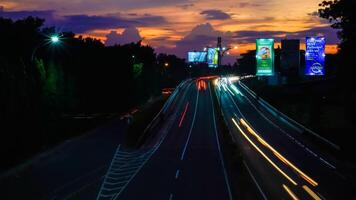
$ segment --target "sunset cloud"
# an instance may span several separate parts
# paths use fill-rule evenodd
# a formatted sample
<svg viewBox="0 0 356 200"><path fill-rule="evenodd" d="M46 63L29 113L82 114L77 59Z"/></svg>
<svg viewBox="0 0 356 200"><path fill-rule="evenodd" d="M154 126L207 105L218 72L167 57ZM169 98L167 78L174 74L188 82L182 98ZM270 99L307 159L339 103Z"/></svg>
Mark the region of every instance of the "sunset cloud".
<svg viewBox="0 0 356 200"><path fill-rule="evenodd" d="M125 44L134 42L135 43L141 40L142 40L142 38L137 28L133 27L128 27L120 34L119 32L119 34L115 31L111 31L106 37L105 45L109 46L117 44Z"/></svg>
<svg viewBox="0 0 356 200"><path fill-rule="evenodd" d="M267 1L261 0L225 0L223 4L212 0L197 1L193 0L105 0L101 1L95 0L77 0L70 2L63 0L52 1L48 0L3 0L0 4L0 16L15 19L19 19L31 15L46 19L46 26L56 26L59 30L68 31L73 31L78 34L95 37L110 43L115 40L120 41L129 35L122 36L124 29L135 27L144 43L153 46L159 51L164 51L185 57L186 51L193 50L199 50L207 45L216 45L216 36L222 36L225 45L238 45L239 49L231 53L235 56L255 47L254 43L256 38L274 38L277 42L284 38L298 38L303 42L305 36L316 35L326 35L328 45L334 49L338 41L336 31L329 27L329 22L318 17L317 11L320 0L297 1L293 0L271 0Z"/></svg>
<svg viewBox="0 0 356 200"><path fill-rule="evenodd" d="M205 10L201 12L200 13L200 14L205 16L206 19L213 20L224 20L231 19L231 16L228 14L220 10L215 9L211 9L209 10Z"/></svg>

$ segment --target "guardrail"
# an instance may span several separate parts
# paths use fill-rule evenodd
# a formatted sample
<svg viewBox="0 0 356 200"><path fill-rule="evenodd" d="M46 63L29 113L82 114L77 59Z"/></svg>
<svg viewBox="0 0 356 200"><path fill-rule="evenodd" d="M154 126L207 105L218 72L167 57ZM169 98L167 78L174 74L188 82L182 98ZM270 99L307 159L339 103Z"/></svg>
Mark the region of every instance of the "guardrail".
<svg viewBox="0 0 356 200"><path fill-rule="evenodd" d="M260 97L243 83L239 80L239 85L247 91L258 103L264 107L273 115L277 117L277 116L285 122L292 128L298 132L302 134L307 133L312 135L324 143L333 148L337 150L340 150L340 146L337 145L327 139L323 137L306 127L292 119L280 111Z"/></svg>
<svg viewBox="0 0 356 200"><path fill-rule="evenodd" d="M137 144L142 144L142 141L144 137L146 137L148 131L153 127L155 126L153 125L159 121L160 120L156 120L164 113L165 113L174 100L178 92L187 81L191 79L187 79L187 80L182 81L176 88L172 94L170 96L159 112L158 112L154 118L147 126L144 130L143 133L138 140Z"/></svg>

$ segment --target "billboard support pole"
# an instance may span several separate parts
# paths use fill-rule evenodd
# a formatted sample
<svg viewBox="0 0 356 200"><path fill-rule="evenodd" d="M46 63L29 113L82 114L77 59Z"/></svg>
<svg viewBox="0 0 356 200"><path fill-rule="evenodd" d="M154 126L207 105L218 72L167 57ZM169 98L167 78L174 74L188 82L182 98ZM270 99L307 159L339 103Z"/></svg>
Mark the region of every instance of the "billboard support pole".
<svg viewBox="0 0 356 200"><path fill-rule="evenodd" d="M218 55L218 67L220 67L222 62L221 63L222 56L221 52L222 48L222 43L221 45L222 40L221 37L218 37L217 40Z"/></svg>

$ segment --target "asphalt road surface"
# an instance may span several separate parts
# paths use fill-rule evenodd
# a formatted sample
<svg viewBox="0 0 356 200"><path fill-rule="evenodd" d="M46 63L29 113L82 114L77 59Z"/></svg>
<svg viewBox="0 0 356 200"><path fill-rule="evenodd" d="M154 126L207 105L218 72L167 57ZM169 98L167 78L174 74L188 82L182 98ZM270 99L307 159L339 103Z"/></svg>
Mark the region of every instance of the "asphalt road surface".
<svg viewBox="0 0 356 200"><path fill-rule="evenodd" d="M159 122L151 131L154 136L150 138L152 145L148 145L139 151L135 152L130 152L118 149L115 158L114 163L109 171L98 195L98 199L162 199L166 200L177 199L232 199L231 190L224 163L221 150L218 132L216 128L215 115L212 99L210 85L208 80L198 80L186 81L177 92L176 96L165 114L164 120ZM128 164L124 164L124 159Z"/></svg>
<svg viewBox="0 0 356 200"><path fill-rule="evenodd" d="M69 199L77 193L84 190L93 190L88 195L95 199L95 196L110 163L113 153L122 139L123 134L126 128L126 122L117 118L91 131L85 135L68 141L48 152L43 153L32 160L28 164L23 167L19 167L9 176L0 181L0 199L5 200L30 199L38 200L47 199Z"/></svg>
<svg viewBox="0 0 356 200"><path fill-rule="evenodd" d="M124 121L116 119L105 125L94 130L90 134L65 143L35 159L32 164L18 171L0 183L1 199L126 199L149 199L162 200L189 199L210 199L229 200L237 198L231 185L222 151L221 133L216 123L216 116L218 112L213 105L213 91L216 91L222 113L235 143L239 146L244 158L243 165L248 173L251 181L243 184L253 184L251 199L351 199L353 186L343 172L342 163L314 145L302 134L295 130L284 120L259 103L247 88L239 83L231 84L225 82L220 84L207 78L185 80L180 84L167 101L162 109L146 131L147 135L141 148L135 150L127 149L120 145L126 126Z"/></svg>
<svg viewBox="0 0 356 200"><path fill-rule="evenodd" d="M218 95L221 102L223 112L232 135L243 151L245 162L255 180L256 187L258 187L262 198L275 199L350 199L352 196L352 186L347 178L340 172L341 164L335 159L310 143L304 136L292 128L282 119L273 115L263 106L238 82L234 84L222 81L221 86L216 89Z"/></svg>

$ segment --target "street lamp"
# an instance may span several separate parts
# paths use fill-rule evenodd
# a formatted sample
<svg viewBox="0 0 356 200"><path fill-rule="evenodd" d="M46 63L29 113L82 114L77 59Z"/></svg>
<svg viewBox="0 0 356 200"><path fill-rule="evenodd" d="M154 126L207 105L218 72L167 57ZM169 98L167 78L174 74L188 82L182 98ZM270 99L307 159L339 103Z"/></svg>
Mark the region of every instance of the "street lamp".
<svg viewBox="0 0 356 200"><path fill-rule="evenodd" d="M221 52L219 48L220 53L220 57L222 61L222 57L226 54L225 53L228 55L230 55L230 54L229 50L233 49L237 49L239 47L235 46L232 46L234 47L228 46L230 47L222 47L221 50Z"/></svg>
<svg viewBox="0 0 356 200"><path fill-rule="evenodd" d="M59 37L56 35L50 37L52 43L54 44L59 42Z"/></svg>
<svg viewBox="0 0 356 200"><path fill-rule="evenodd" d="M229 54L229 52L228 51L233 48L231 47L227 47L229 48L223 47L222 49L221 56L224 56L225 53Z"/></svg>
<svg viewBox="0 0 356 200"><path fill-rule="evenodd" d="M52 44L58 44L60 41L60 36L58 35L53 35L49 37L49 43ZM45 44L49 44L46 42L42 42L38 44L34 49L31 56L31 63L34 59L35 53L36 53L39 47Z"/></svg>
<svg viewBox="0 0 356 200"><path fill-rule="evenodd" d="M170 64L166 62L164 65L166 67L170 66L168 65Z"/></svg>

